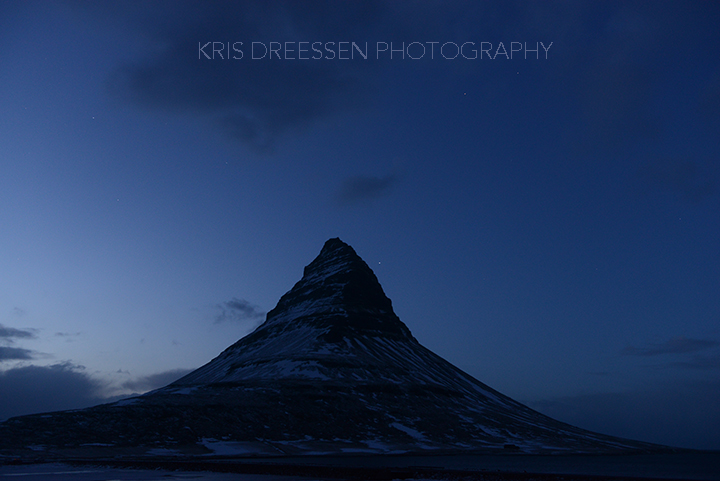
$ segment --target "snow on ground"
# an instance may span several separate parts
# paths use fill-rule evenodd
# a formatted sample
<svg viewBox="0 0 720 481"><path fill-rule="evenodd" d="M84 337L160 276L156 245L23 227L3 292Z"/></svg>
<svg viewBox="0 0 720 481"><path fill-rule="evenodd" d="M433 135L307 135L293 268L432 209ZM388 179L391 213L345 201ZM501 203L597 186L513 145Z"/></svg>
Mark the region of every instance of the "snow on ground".
<svg viewBox="0 0 720 481"><path fill-rule="evenodd" d="M95 467L78 467L59 464L33 464L35 465L4 466L0 465L0 480L5 481L15 480L20 481L99 481L158 481L190 479L194 480L217 481L304 481L310 478L268 475L259 475L228 473L168 471L162 470L142 470Z"/></svg>
<svg viewBox="0 0 720 481"><path fill-rule="evenodd" d="M392 422L390 426L404 432L410 436L418 440L422 441L426 441L426 437L418 431L412 428L403 425L403 424L396 422Z"/></svg>
<svg viewBox="0 0 720 481"><path fill-rule="evenodd" d="M235 455L246 454L250 452L256 452L254 451L249 451L241 446L238 446L239 443L223 441L219 441L212 438L202 438L201 443L207 448L212 451L211 455Z"/></svg>
<svg viewBox="0 0 720 481"><path fill-rule="evenodd" d="M176 450L164 448L154 448L149 450L144 454L147 456L175 456L183 454Z"/></svg>

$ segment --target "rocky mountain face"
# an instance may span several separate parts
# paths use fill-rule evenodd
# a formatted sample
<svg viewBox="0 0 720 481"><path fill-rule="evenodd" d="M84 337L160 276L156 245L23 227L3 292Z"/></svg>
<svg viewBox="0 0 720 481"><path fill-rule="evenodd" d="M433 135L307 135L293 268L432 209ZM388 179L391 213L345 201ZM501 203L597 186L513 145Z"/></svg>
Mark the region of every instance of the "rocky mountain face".
<svg viewBox="0 0 720 481"><path fill-rule="evenodd" d="M0 450L7 452L70 453L86 455L151 454L267 454L378 453L512 450L529 453L654 451L658 446L593 433L553 420L495 391L422 346L395 314L374 273L352 248L336 238L328 240L317 258L305 268L303 278L281 299L262 325L205 365L168 386L144 395L87 409L17 417L0 424Z"/></svg>

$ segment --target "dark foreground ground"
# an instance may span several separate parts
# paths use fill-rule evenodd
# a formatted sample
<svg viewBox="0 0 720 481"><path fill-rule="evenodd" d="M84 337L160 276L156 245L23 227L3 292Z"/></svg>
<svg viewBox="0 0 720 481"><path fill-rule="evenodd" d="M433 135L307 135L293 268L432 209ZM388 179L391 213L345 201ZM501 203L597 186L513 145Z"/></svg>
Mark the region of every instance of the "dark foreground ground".
<svg viewBox="0 0 720 481"><path fill-rule="evenodd" d="M109 479L101 470L114 470L113 479L231 479L254 481L317 479L382 481L412 479L500 481L508 480L527 481L560 481L681 480L720 480L720 452L698 452L678 454L591 456L468 455L424 456L318 456L271 458L239 458L223 457L193 458L111 459L99 460L69 459L64 462L66 469L49 468L41 475L40 465L12 465L0 466L0 479L81 479L80 474L86 473L89 479ZM128 475L117 475L118 470Z"/></svg>

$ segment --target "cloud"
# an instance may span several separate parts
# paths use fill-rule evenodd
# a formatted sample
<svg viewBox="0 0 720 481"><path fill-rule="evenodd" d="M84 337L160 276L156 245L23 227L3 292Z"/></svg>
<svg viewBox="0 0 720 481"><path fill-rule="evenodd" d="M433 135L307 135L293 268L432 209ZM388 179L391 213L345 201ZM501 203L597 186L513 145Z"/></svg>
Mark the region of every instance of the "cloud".
<svg viewBox="0 0 720 481"><path fill-rule="evenodd" d="M120 391L144 392L164 386L192 371L188 369L174 369L125 381L121 386L121 390L87 374L84 367L67 362L48 366L26 366L0 371L0 421L10 417L36 413L58 411L72 409L80 409L104 403L114 402L129 395L116 395Z"/></svg>
<svg viewBox="0 0 720 481"><path fill-rule="evenodd" d="M720 433L716 428L720 423L720 406L716 401L720 396L720 383L679 382L675 384L639 391L588 394L528 402L529 406L551 417L576 426L606 434L667 445L700 449L720 449Z"/></svg>
<svg viewBox="0 0 720 481"><path fill-rule="evenodd" d="M0 346L0 362L11 360L28 360L33 359L32 353L33 351L26 349L21 348L9 347Z"/></svg>
<svg viewBox="0 0 720 481"><path fill-rule="evenodd" d="M720 117L720 68L719 68L711 75L710 75L705 88L701 90L698 103L699 105L699 110L709 120L714 120Z"/></svg>
<svg viewBox="0 0 720 481"><path fill-rule="evenodd" d="M622 152L639 142L654 141L661 143L665 137L673 136L678 124L686 121L666 115L666 98L676 94L667 87L674 84L668 75L668 58L682 57L682 45L700 41L713 31L707 13L667 3L664 8L649 9L636 1L614 4L592 5L586 4L581 7L575 27L581 27L563 42L558 41L554 48L562 49L562 59L568 63L562 71L566 78L573 78L570 94L580 114L576 138L577 146L588 152L605 154ZM693 24L693 28L680 32L676 26L685 20ZM714 87L708 86L706 98L714 98ZM552 34L552 38L561 38L564 28L558 26L558 35ZM667 42L667 38L675 38L676 42ZM689 86L691 92L696 86Z"/></svg>
<svg viewBox="0 0 720 481"><path fill-rule="evenodd" d="M145 392L165 386L177 380L193 370L187 369L175 369L172 370L145 376L126 382L122 384L123 388L138 392Z"/></svg>
<svg viewBox="0 0 720 481"><path fill-rule="evenodd" d="M586 77L580 80L577 85L580 91L578 100L585 120L589 128L585 131L583 140L594 148L613 149L624 146L638 139L656 137L660 131L660 126L653 116L651 110L651 90L653 83L653 76L648 67L634 64L630 60L614 63L592 63L587 66Z"/></svg>
<svg viewBox="0 0 720 481"><path fill-rule="evenodd" d="M53 335L57 338L60 338L65 340L66 343L71 343L75 341L78 337L82 335L82 333L80 332L74 332L76 333L68 332L57 332Z"/></svg>
<svg viewBox="0 0 720 481"><path fill-rule="evenodd" d="M683 199L693 202L700 202L713 195L717 189L717 180L713 167L710 163L687 159L666 158L662 159L655 159L651 162L646 163L639 169L639 176L647 182L664 191L678 193Z"/></svg>
<svg viewBox="0 0 720 481"><path fill-rule="evenodd" d="M22 348L10 347L16 339L33 339L37 337L35 329L19 329L5 326L0 323L0 343L6 344L4 346L0 345L0 364L4 361L19 360L30 360L34 358L33 354L34 351Z"/></svg>
<svg viewBox="0 0 720 481"><path fill-rule="evenodd" d="M33 351L27 349L7 346L13 344L15 339L33 339L37 337L35 329L19 329L5 326L0 323L0 342L1 342L7 345L5 346L0 346L0 362L14 360L29 360L33 359Z"/></svg>
<svg viewBox="0 0 720 481"><path fill-rule="evenodd" d="M0 340L4 340L8 341L14 338L19 339L28 339L37 338L35 330L31 329L18 329L10 327L6 327L0 324Z"/></svg>
<svg viewBox="0 0 720 481"><path fill-rule="evenodd" d="M720 370L720 351L710 355L695 355L691 360L678 361L671 363L668 367L675 367L683 369L700 370L702 371L707 370Z"/></svg>
<svg viewBox="0 0 720 481"><path fill-rule="evenodd" d="M301 2L277 1L213 2L210 8L203 2L184 2L182 8L157 2L143 12L132 6L85 7L135 25L149 38L146 54L120 67L108 83L114 93L146 109L201 116L229 136L262 151L271 149L279 137L291 130L302 129L322 119L371 104L389 71L409 73L418 66L464 72L472 76L479 75L476 62L441 62L426 59L413 63L400 61L390 64L370 55L378 42L401 44L435 41L506 41L521 31L529 39L554 43L553 51L561 59L559 79L577 79L579 88L568 93L578 104L584 118L583 133L594 149L637 138L657 135L660 129L652 108L652 95L659 76L651 61L637 62L637 58L665 59L667 45L661 41L677 25L672 15L630 7L566 6L560 9L540 4L529 7L524 1L510 5L428 2L407 4L400 2ZM319 42L324 46L342 40L369 44L369 60L327 60L253 59L253 41L263 53L270 42ZM482 83L488 91L506 84L503 64L497 63L482 71ZM215 53L212 46L199 50L209 42L219 42Z"/></svg>
<svg viewBox="0 0 720 481"><path fill-rule="evenodd" d="M98 393L102 387L100 383L83 372L84 367L66 363L49 366L28 366L15 368L0 372L0 419L26 414L88 407L103 402L103 398L99 397Z"/></svg>
<svg viewBox="0 0 720 481"><path fill-rule="evenodd" d="M181 10L168 6L176 13L168 17L167 11L159 6L149 9L137 22L156 43L147 58L124 65L110 81L111 90L147 109L206 116L226 134L260 150L271 148L276 139L288 130L304 127L317 120L333 113L366 104L371 82L371 64L358 61L297 60L270 58L255 59L270 42L303 41L323 43L345 39L364 39L366 30L380 18L384 9L379 2L354 2L350 3L322 2L305 3L277 1L268 9L266 2L215 2L210 9L202 2L186 2ZM201 47L208 42L232 42L223 52ZM298 56L297 45L290 56ZM310 50L307 56L318 54Z"/></svg>
<svg viewBox="0 0 720 481"><path fill-rule="evenodd" d="M217 307L221 312L216 316L215 321L216 323L220 323L228 321L235 322L241 322L260 319L265 316L265 312L261 311L258 307L243 299L232 298L231 300L218 305Z"/></svg>
<svg viewBox="0 0 720 481"><path fill-rule="evenodd" d="M389 192L396 183L398 179L395 175L389 175L384 177L368 176L357 176L346 179L343 183L337 197L341 204L348 204L361 202L379 197Z"/></svg>
<svg viewBox="0 0 720 481"><path fill-rule="evenodd" d="M639 348L630 346L623 349L621 354L637 356L654 356L670 354L681 354L697 352L719 346L720 342L712 340L702 339L693 339L682 337L678 337L667 341L661 344L656 344L646 347Z"/></svg>

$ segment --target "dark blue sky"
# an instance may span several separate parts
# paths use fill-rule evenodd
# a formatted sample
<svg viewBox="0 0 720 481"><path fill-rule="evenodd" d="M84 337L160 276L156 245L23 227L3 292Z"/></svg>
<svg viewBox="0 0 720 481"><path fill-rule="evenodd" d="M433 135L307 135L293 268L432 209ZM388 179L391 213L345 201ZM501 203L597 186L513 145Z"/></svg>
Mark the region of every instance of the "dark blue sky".
<svg viewBox="0 0 720 481"><path fill-rule="evenodd" d="M89 405L104 397L153 389L206 362L258 324L330 237L339 237L354 247L375 272L398 313L420 342L485 383L555 418L606 433L678 446L720 448L720 306L720 60L719 7L712 2L391 2L7 2L0 8L0 416ZM281 58L253 58L252 42L282 42ZM208 42L236 43L235 59L200 48ZM355 41L368 56L338 51Z"/></svg>

